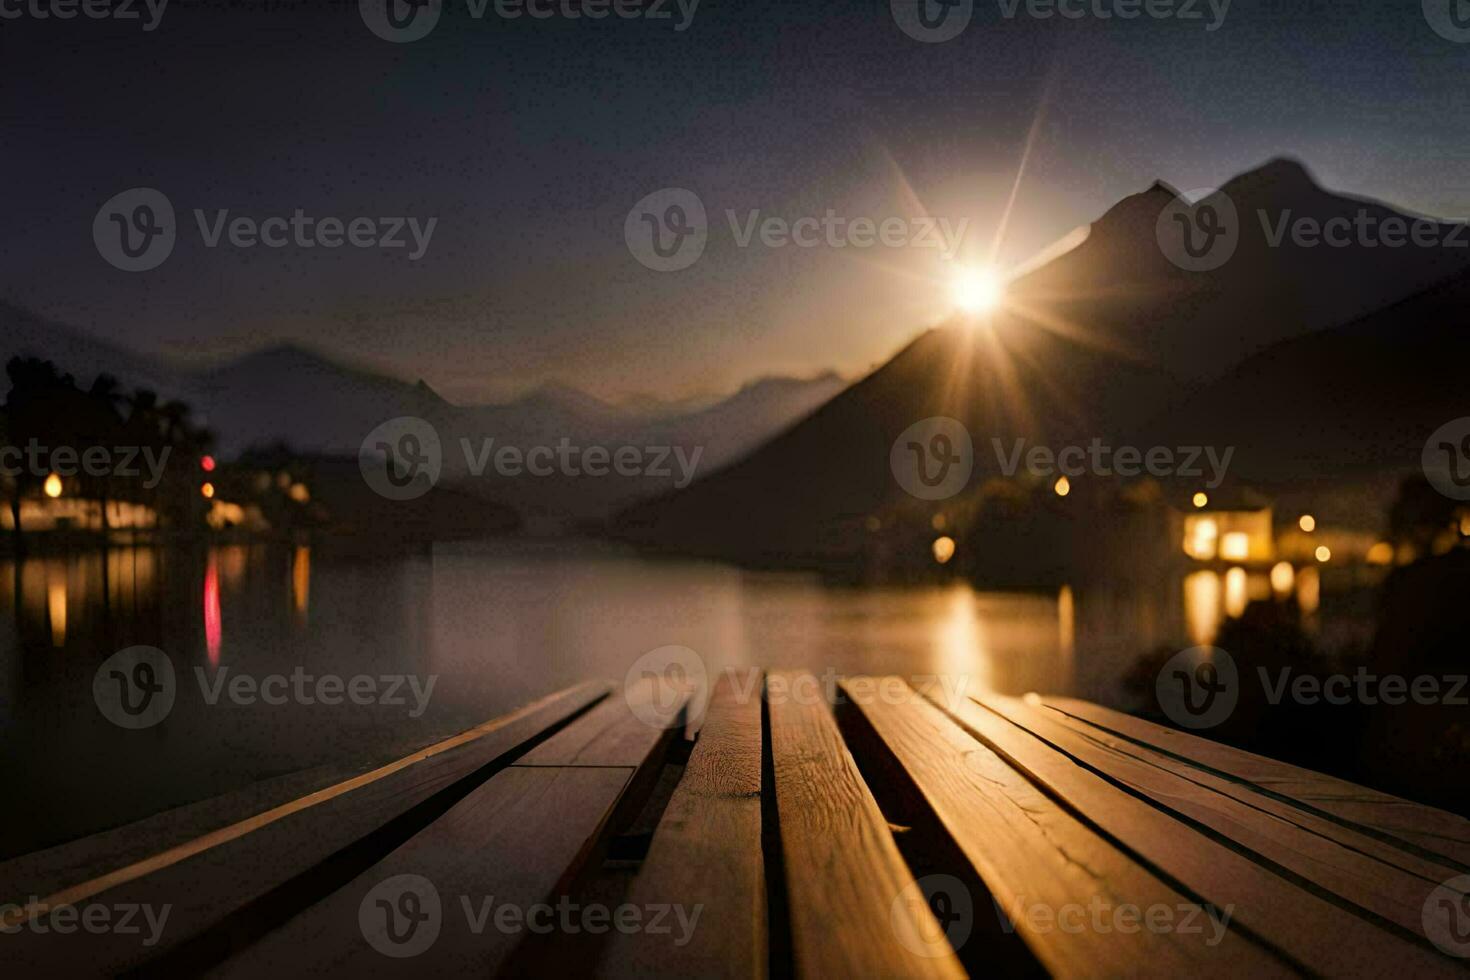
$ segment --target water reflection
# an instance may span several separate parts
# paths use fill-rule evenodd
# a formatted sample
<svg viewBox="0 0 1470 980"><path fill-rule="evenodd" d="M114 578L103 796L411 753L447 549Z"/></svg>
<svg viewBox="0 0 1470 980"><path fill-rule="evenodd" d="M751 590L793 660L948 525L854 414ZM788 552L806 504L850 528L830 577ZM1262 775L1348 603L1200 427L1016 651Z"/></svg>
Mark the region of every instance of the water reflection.
<svg viewBox="0 0 1470 980"><path fill-rule="evenodd" d="M67 596L63 570L51 568L48 586L48 608L53 646L59 648L65 645L66 632Z"/></svg>
<svg viewBox="0 0 1470 980"><path fill-rule="evenodd" d="M1193 645L1208 645L1213 642L1223 618L1221 599L1222 586L1220 577L1217 572L1202 570L1188 574L1184 581L1184 604L1189 640Z"/></svg>
<svg viewBox="0 0 1470 980"><path fill-rule="evenodd" d="M306 544L295 548L292 565L292 595L293 609L301 624L305 625L309 604L311 563L310 565L311 549Z"/></svg>
<svg viewBox="0 0 1470 980"><path fill-rule="evenodd" d="M555 689L593 676L620 681L641 653L673 643L696 649L712 669L748 664L850 673L960 676L970 690L1058 692L1123 705L1122 679L1141 655L1165 645L1208 644L1245 599L1271 595L1271 576L1242 568L1167 577L1105 589L1067 586L1052 594L978 592L964 584L915 588L831 588L807 576L748 572L712 564L640 561L610 550L565 551L528 545L461 545L387 558L338 554L323 545L253 543L194 549L125 548L0 563L0 703L8 752L0 759L0 779L23 786L37 805L0 812L0 855L220 793L272 774L349 759L373 762L465 728ZM201 689L245 674L257 678L303 669L318 674L438 677L429 709L415 719L390 706L268 705L207 698ZM174 663L181 690L170 715L157 727L124 734L104 719L92 701L92 679L100 662L121 648L139 644L162 648ZM1302 568L1293 582L1305 610L1328 601L1316 568Z"/></svg>
<svg viewBox="0 0 1470 980"><path fill-rule="evenodd" d="M222 641L222 621L220 599L218 554L211 552L208 557L203 590L205 636L209 662L213 666L218 666Z"/></svg>

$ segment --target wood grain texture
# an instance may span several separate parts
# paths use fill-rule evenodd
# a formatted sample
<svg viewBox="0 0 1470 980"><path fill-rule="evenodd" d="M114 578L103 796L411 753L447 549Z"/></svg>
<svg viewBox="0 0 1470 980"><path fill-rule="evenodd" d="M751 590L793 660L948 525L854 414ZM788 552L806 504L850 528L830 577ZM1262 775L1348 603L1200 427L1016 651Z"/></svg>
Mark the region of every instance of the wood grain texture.
<svg viewBox="0 0 1470 980"><path fill-rule="evenodd" d="M1310 887L1303 887L1234 842L1222 841L1184 823L1091 772L1029 732L969 699L952 705L949 712L968 730L1050 795L1067 806L1136 859L1204 903L1234 909L1233 925L1288 957L1305 971L1330 975L1387 974L1403 970L1437 976L1454 972L1449 961L1421 939L1392 931Z"/></svg>
<svg viewBox="0 0 1470 980"><path fill-rule="evenodd" d="M176 807L131 823L5 861L0 864L0 897L9 898L24 894L47 895L147 858L364 772L368 766L350 770L335 766L322 766L265 779L231 793Z"/></svg>
<svg viewBox="0 0 1470 980"><path fill-rule="evenodd" d="M1425 904L1436 887L1459 873L1455 869L1425 861L1285 803L1244 790L1238 785L1191 768L1094 728L1095 736L1060 724L1055 715L1012 698L986 697L977 699L993 711L1097 771L1154 801L1159 808L1203 825L1352 904L1415 933L1421 932Z"/></svg>
<svg viewBox="0 0 1470 980"><path fill-rule="evenodd" d="M501 968L527 937L578 933L584 926L580 907L564 920L560 908L572 908L569 892L578 872L601 856L606 831L615 814L636 809L678 728L658 727L638 710L646 697L664 697L660 707L675 709L661 717L678 718L683 694L668 691L648 692L648 682L614 695L519 758L377 864L232 959L218 973L241 978L282 973L289 976L346 975L485 975ZM391 911L402 896L397 884L384 895L385 882L401 882L406 875L431 883L440 910L433 921L440 931L429 946L403 958L385 954L382 940L375 944L363 926L363 914L371 915L377 929L407 923ZM540 920L502 926L497 916L503 907L513 916L541 915Z"/></svg>
<svg viewBox="0 0 1470 980"><path fill-rule="evenodd" d="M654 679L647 679L620 689L575 723L566 727L515 762L522 766L598 766L639 767L655 746L683 726L683 711L688 693ZM656 700L656 709L650 710Z"/></svg>
<svg viewBox="0 0 1470 980"><path fill-rule="evenodd" d="M95 894L95 898L74 898L75 903L134 904L171 908L166 928L158 944L143 947L139 936L110 933L62 936L25 930L3 938L8 963L56 973L118 974L200 941L233 943L236 931L231 921L246 911L268 915L279 911L263 901L433 797L481 769L508 765L535 737L606 695L607 684L579 685L465 733L464 740L434 755L432 746L381 770L387 774L292 802L301 807L283 816L263 813L241 824L213 831L210 836L110 873L98 890L83 882L61 893Z"/></svg>
<svg viewBox="0 0 1470 980"><path fill-rule="evenodd" d="M685 945L676 945L677 934L613 934L596 972L604 977L661 976L752 978L765 976L768 965L766 884L761 839L761 671L750 670L722 676L708 705L701 734L682 777L657 826L651 847L628 894L628 901L641 905L676 904L700 911L699 926Z"/></svg>
<svg viewBox="0 0 1470 980"><path fill-rule="evenodd" d="M817 677L801 673L779 673L768 681L771 755L789 909L793 959L799 976L964 977L964 972L951 952L926 957L906 946L901 937L934 937L943 932L927 905L906 900L912 893L913 878L898 850L888 826L841 737L827 705L808 696L821 689Z"/></svg>
<svg viewBox="0 0 1470 980"><path fill-rule="evenodd" d="M987 887L991 896L970 896L975 916L1004 913L1045 967L1058 977L1129 976L1290 976L1286 963L1237 933L1212 927L1202 911L1178 912L1194 904L1038 790L1024 776L897 678L884 678L863 697L855 680L843 685ZM1135 929L1114 928L1113 909L1167 909L1177 922L1190 915L1201 931ZM1102 927L1093 927L1093 908L1105 910Z"/></svg>
<svg viewBox="0 0 1470 980"><path fill-rule="evenodd" d="M357 878L213 972L220 977L419 976L490 976L525 934L529 926L519 916L500 925L495 917L502 906L515 907L524 915L541 902L555 905L554 889L564 873L590 851L605 820L634 770L614 767L510 767L481 786L424 831ZM386 917L400 907L400 891L382 887L400 875L418 876L432 884L439 910L424 926L438 926L438 935L426 949L400 959L383 954L364 936L363 915L372 929L387 925ZM554 910L537 921L537 927L554 920ZM407 923L395 917L393 925L406 929Z"/></svg>
<svg viewBox="0 0 1470 980"><path fill-rule="evenodd" d="M1082 701L1062 698L1043 698L1041 704L1059 715L1059 719L1070 726L1092 726L1173 756L1190 765L1239 782L1246 789L1316 811L1325 816L1354 825L1356 829L1402 847L1454 862L1461 867L1470 867L1470 820L1447 812L1368 789L1331 776L1316 773Z"/></svg>

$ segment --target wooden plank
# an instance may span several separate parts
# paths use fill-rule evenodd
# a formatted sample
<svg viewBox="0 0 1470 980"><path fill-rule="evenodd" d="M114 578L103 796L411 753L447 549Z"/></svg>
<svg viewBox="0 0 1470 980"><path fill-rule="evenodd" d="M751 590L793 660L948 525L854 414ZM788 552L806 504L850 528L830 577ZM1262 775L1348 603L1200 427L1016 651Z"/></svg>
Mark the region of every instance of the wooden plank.
<svg viewBox="0 0 1470 980"><path fill-rule="evenodd" d="M1253 791L1292 803L1401 847L1408 846L1423 855L1448 861L1463 872L1470 871L1470 820L1442 810L1408 801L1333 777L1297 767L1085 702L1066 698L1043 698L1040 703L1060 715L1066 724L1094 726L1172 756L1188 764L1236 781Z"/></svg>
<svg viewBox="0 0 1470 980"><path fill-rule="evenodd" d="M965 699L948 708L959 723L1045 791L1152 870L1187 893L1218 908L1235 907L1233 925L1298 964L1303 971L1330 975L1387 974L1409 970L1435 976L1458 972L1421 937L1396 930L1306 886L1231 842L1220 840L1178 820L1084 768L1037 737L973 701Z"/></svg>
<svg viewBox="0 0 1470 980"><path fill-rule="evenodd" d="M664 750L676 731L648 724L638 709L651 683L611 697L469 794L449 811L357 877L229 961L218 973L228 976L318 976L328 972L350 975L482 975L501 966L529 932L527 916L535 906L562 907L577 873L600 853L605 828L662 764ZM422 934L409 929L404 882L417 882L417 911L429 915ZM559 914L550 908L533 925L561 929ZM496 918L502 905L517 921ZM581 928L580 912L567 930ZM403 930L402 944L392 937L396 929Z"/></svg>
<svg viewBox="0 0 1470 980"><path fill-rule="evenodd" d="M688 695L653 677L628 686L596 707L574 725L568 726L518 760L515 764L526 766L608 766L635 767L640 766L654 745L665 738L667 732L683 727L683 707ZM669 719L668 728L661 727L650 719ZM647 710L656 698L659 704L656 713Z"/></svg>
<svg viewBox="0 0 1470 980"><path fill-rule="evenodd" d="M150 817L11 859L0 864L0 896L51 895L75 883L96 878L118 868L146 860L152 856L340 782L367 770L364 766L350 771L337 766L322 766L261 780L234 792L163 811Z"/></svg>
<svg viewBox="0 0 1470 980"><path fill-rule="evenodd" d="M144 946L138 935L114 932L78 935L40 934L7 914L3 922L20 930L3 938L8 962L62 974L75 972L115 974L167 956L188 970L213 961L288 915L293 901L314 901L316 882L326 868L335 873L364 853L377 856L382 833L416 830L419 811L469 777L504 767L545 731L606 696L606 684L584 684L558 693L395 762L95 877L43 895L38 906L129 905L169 910L166 928L156 945ZM10 902L25 902L31 897L23 887Z"/></svg>
<svg viewBox="0 0 1470 980"><path fill-rule="evenodd" d="M970 895L975 915L1004 912L1041 963L1055 976L1289 976L1289 965L1233 930L1223 932L1198 911L1191 915L1202 927L1199 931L1110 928L1111 914L1102 920L1105 928L1058 928L1082 915L1091 923L1090 910L1163 909L1179 920L1178 910L1193 901L1144 869L1130 857L1043 794L1019 772L897 678L844 680L843 686L990 892L990 896Z"/></svg>
<svg viewBox="0 0 1470 980"><path fill-rule="evenodd" d="M1420 860L1296 808L1243 790L1233 784L1152 753L1095 729L1100 737L1090 737L1055 720L1055 713L1031 708L1018 699L990 696L975 698L986 707L1088 767L1150 799L1159 808L1210 829L1326 891L1414 933L1420 933L1427 900L1436 887L1458 873L1449 868ZM1387 859L1401 859L1418 867L1411 871Z"/></svg>
<svg viewBox="0 0 1470 980"><path fill-rule="evenodd" d="M886 822L839 733L828 706L820 698L821 685L811 673L780 673L770 675L767 692L773 774L791 932L792 957L799 976L961 977L965 974L952 952L931 957L915 952L900 936L927 938L944 932L927 905L903 900L914 880L896 846Z"/></svg>
<svg viewBox="0 0 1470 980"><path fill-rule="evenodd" d="M681 947L678 934L613 934L596 972L604 977L663 976L762 978L767 971L766 886L761 837L761 671L752 670L722 675L707 709L701 734L683 775L658 824L649 851L626 899L642 907L663 903L698 910L704 925Z"/></svg>
<svg viewBox="0 0 1470 980"><path fill-rule="evenodd" d="M428 828L362 875L214 971L219 977L390 976L489 976L523 937L527 916L538 903L555 904L554 891L567 870L591 850L606 818L633 774L631 768L600 767L511 767L492 778ZM428 882L433 898L420 898L417 913L428 917L414 930L405 912L414 910L403 898L406 884ZM515 921L497 919L503 906L518 910ZM539 927L548 913L536 913ZM388 929L399 930L396 943Z"/></svg>

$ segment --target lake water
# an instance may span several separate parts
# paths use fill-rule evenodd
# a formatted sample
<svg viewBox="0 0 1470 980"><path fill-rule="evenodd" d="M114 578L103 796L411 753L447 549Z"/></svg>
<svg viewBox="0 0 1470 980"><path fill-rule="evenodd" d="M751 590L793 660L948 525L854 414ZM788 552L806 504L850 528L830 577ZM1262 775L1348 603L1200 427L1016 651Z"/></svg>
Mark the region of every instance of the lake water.
<svg viewBox="0 0 1470 980"><path fill-rule="evenodd" d="M903 588L834 588L810 576L748 572L715 564L649 561L601 547L515 542L441 545L414 554L366 558L332 554L321 546L231 545L188 551L129 548L56 557L0 561L0 726L5 748L0 774L22 802L0 816L0 856L14 855L236 788L264 777L332 762L382 762L589 677L621 681L643 653L673 644L694 650L712 673L731 665L789 666L825 672L960 677L968 689L1071 694L1113 704L1126 703L1120 678L1143 652L1205 641L1246 585L1208 571L1115 589L1064 589L1048 594L978 592L964 584ZM162 649L175 673L174 703L160 722L137 730L117 726L100 711L93 684L110 655L137 644ZM321 677L373 677L354 703L302 703Z"/></svg>

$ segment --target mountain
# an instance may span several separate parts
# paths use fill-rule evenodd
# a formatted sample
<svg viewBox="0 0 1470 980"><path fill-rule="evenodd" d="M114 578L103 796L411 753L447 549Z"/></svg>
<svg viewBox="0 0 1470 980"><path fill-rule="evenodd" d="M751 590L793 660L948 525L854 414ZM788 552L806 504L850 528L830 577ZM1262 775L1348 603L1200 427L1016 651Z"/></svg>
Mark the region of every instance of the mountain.
<svg viewBox="0 0 1470 980"><path fill-rule="evenodd" d="M1089 333L1154 361L1185 383L1199 383L1218 377L1248 355L1277 343L1351 321L1448 279L1470 267L1470 248L1447 245L1390 247L1355 241L1346 247L1298 245L1290 232L1273 244L1276 233L1306 220L1320 228L1334 221L1365 222L1376 230L1392 219L1408 222L1417 218L1375 202L1325 191L1298 161L1277 159L1227 182L1219 190L1234 208L1240 233L1235 252L1220 268L1206 272L1186 271L1170 261L1158 244L1160 215L1177 194L1163 182L1124 200L1098 219L1081 245L1016 281L1008 290L1016 303L1041 310L1051 319L1083 326Z"/></svg>
<svg viewBox="0 0 1470 980"><path fill-rule="evenodd" d="M768 378L753 382L724 400L663 403L648 399L618 406L563 384L547 384L503 405L458 406L446 401L425 384L394 379L297 346L274 346L200 370L141 355L11 305L0 304L0 361L27 354L51 359L85 386L100 372L112 373L127 387L145 387L188 403L216 435L218 454L229 460L248 448L282 442L302 454L355 457L364 437L385 420L414 415L434 424L444 449L444 482L513 506L538 528L550 530L601 520L629 502L674 487L675 476L496 478L493 473L472 475L461 445L466 439L475 453L491 438L495 447L557 446L563 439L577 447L679 447L690 454L698 450L699 471L719 468L805 416L842 388L844 381L832 372L810 379Z"/></svg>
<svg viewBox="0 0 1470 980"><path fill-rule="evenodd" d="M649 423L643 430L643 440L650 445L703 446L705 465L712 469L741 457L784 428L800 420L843 390L847 383L838 373L829 371L808 379L769 377L751 382L729 397L701 410Z"/></svg>
<svg viewBox="0 0 1470 980"><path fill-rule="evenodd" d="M89 386L99 373L110 373L132 385L162 391L176 386L180 375L160 360L138 354L10 303L0 301L0 363L18 355L31 355L50 359L84 386Z"/></svg>
<svg viewBox="0 0 1470 980"><path fill-rule="evenodd" d="M1326 481L1418 467L1424 443L1440 425L1470 413L1465 397L1465 365L1470 363L1470 276L1469 272L1347 324L1277 344L1250 357L1198 392L1193 392L1167 411L1156 427L1168 439L1190 438L1196 442L1237 447L1233 468L1242 479L1264 484L1319 478Z"/></svg>
<svg viewBox="0 0 1470 980"><path fill-rule="evenodd" d="M1305 248L1287 238L1276 248L1264 232L1284 215L1321 222L1365 214L1380 222L1398 214L1382 205L1327 193L1297 163L1277 159L1224 185L1241 219L1237 251L1215 271L1186 272L1163 255L1155 229L1178 195L1160 183L1119 203L1089 228L1082 243L1010 284L1007 308L981 324L955 324L923 334L882 367L747 457L681 491L638 503L618 516L613 533L652 548L698 553L756 564L826 567L851 559L863 546L863 523L914 503L890 472L889 452L902 432L923 419L943 415L961 420L974 438L973 490L1002 471L998 455L1019 439L1054 447L1100 440L1113 445L1235 445L1254 473L1288 478L1331 474L1353 467L1414 467L1421 442L1436 425L1465 412L1443 414L1460 387L1452 378L1466 348L1453 331L1470 307L1464 248ZM1372 451L1353 445L1357 442L1382 441Z"/></svg>
<svg viewBox="0 0 1470 980"><path fill-rule="evenodd" d="M185 400L197 408L217 435L221 456L232 457L250 446L282 440L297 451L315 455L355 455L365 435L385 420L403 415L442 420L455 410L423 383L412 384L342 365L316 353L292 346L281 346L257 352L182 379Z"/></svg>
<svg viewBox="0 0 1470 980"><path fill-rule="evenodd" d="M1156 366L1125 359L1050 332L1037 330L1016 316L998 315L991 324L975 329L959 323L926 332L872 374L842 392L806 419L741 460L679 492L637 504L619 516L612 532L643 544L727 557L755 564L821 564L838 559L852 546L853 529L907 496L890 470L890 450L902 432L921 420L942 415L962 421L974 439L974 486L1003 471L992 439L1008 450L1016 437L1056 445L1086 441L1094 434L1132 430L1175 389L1172 380Z"/></svg>

